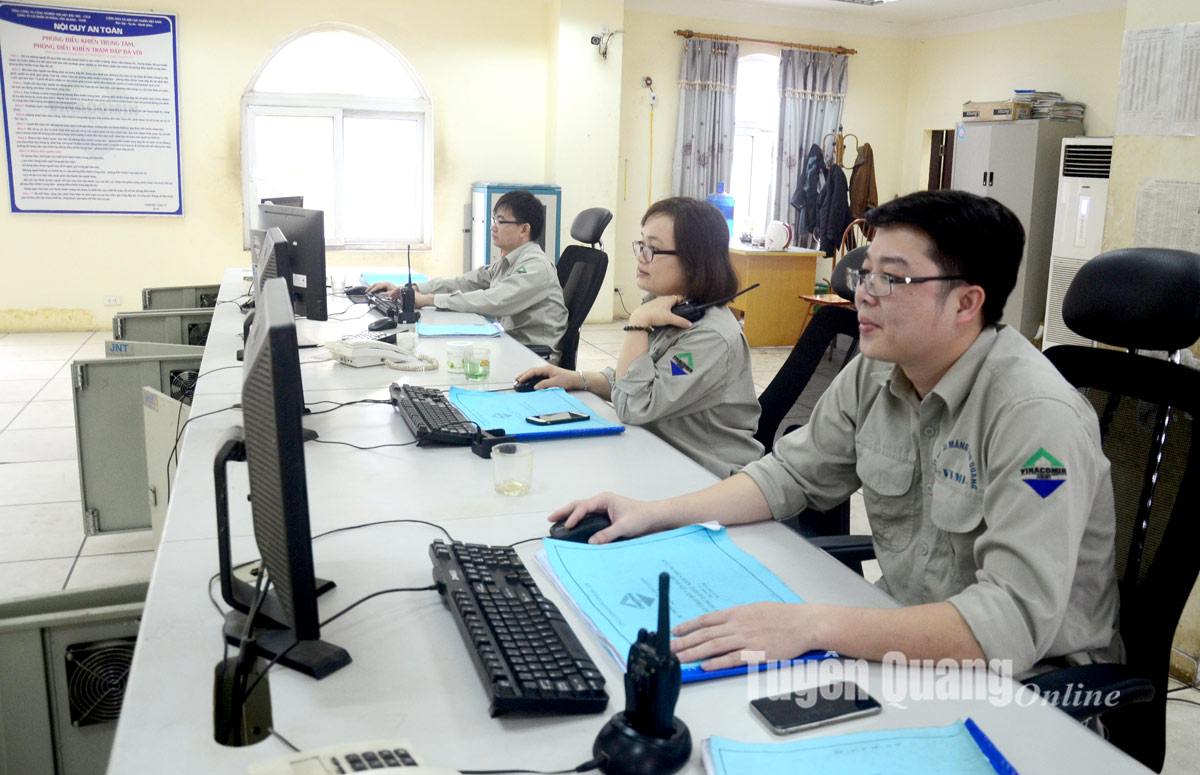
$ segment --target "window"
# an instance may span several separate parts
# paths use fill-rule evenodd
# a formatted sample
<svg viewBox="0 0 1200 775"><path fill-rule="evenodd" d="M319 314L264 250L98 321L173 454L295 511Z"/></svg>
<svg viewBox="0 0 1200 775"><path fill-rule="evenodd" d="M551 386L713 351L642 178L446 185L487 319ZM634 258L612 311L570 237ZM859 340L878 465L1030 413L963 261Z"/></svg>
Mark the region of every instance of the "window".
<svg viewBox="0 0 1200 775"><path fill-rule="evenodd" d="M734 154L729 191L735 200L734 224L737 235L751 229L756 236L765 232L775 178L775 153L777 142L779 103L778 82L780 57L768 54L752 54L739 58L736 89Z"/></svg>
<svg viewBox="0 0 1200 775"><path fill-rule="evenodd" d="M323 210L327 246L360 250L398 250L407 245L428 250L432 242L433 160L432 103L422 82L405 59L391 46L366 31L349 26L329 24L303 30L282 43L264 63L242 97L244 248L250 245L249 231L256 226L258 201L266 197L303 195L305 208Z"/></svg>

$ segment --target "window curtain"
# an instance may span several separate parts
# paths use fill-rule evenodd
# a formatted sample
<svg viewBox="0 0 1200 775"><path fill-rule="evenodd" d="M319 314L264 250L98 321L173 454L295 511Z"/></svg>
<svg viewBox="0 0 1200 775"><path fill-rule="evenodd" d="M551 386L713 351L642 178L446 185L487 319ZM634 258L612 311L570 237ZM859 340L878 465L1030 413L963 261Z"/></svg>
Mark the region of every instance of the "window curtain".
<svg viewBox="0 0 1200 775"><path fill-rule="evenodd" d="M735 106L734 94L738 60L738 44L732 41L690 38L685 43L680 75L680 99L676 146L673 160L672 195L704 199L707 195L716 191L718 182L728 183L733 161Z"/></svg>
<svg viewBox="0 0 1200 775"><path fill-rule="evenodd" d="M793 201L802 202L803 179L809 150L814 145L820 146L826 134L838 131L847 87L848 55L786 48L781 54L779 85L781 102L774 204L771 209L771 217L790 224L798 239L812 231L815 213L807 213L793 205ZM828 154L833 142L832 138L821 149L829 162Z"/></svg>

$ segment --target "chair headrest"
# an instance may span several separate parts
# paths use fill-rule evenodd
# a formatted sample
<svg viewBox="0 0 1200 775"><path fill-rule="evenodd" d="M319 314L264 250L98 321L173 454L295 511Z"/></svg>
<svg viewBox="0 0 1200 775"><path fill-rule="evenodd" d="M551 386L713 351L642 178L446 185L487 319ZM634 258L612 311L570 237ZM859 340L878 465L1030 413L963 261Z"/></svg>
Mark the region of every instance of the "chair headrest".
<svg viewBox="0 0 1200 775"><path fill-rule="evenodd" d="M1062 313L1065 324L1078 335L1112 345L1131 349L1172 351L1186 348L1200 339L1200 255L1188 251L1158 248L1129 248L1104 253L1085 263L1072 280L1064 299Z"/></svg>
<svg viewBox="0 0 1200 775"><path fill-rule="evenodd" d="M585 209L577 215L572 223L570 234L577 241L593 245L601 241L602 234L612 219L612 213L604 208L597 207Z"/></svg>
<svg viewBox="0 0 1200 775"><path fill-rule="evenodd" d="M860 246L846 253L833 269L830 282L833 292L850 301L854 301L854 290L850 287L847 275L850 270L859 270L864 262L867 254L867 246Z"/></svg>

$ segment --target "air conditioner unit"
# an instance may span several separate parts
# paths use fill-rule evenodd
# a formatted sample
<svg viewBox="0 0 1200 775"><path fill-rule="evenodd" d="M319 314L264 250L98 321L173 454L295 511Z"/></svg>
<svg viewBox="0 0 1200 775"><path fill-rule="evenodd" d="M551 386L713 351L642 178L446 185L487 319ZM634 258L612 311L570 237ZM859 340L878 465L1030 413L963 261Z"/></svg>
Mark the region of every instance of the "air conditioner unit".
<svg viewBox="0 0 1200 775"><path fill-rule="evenodd" d="M1055 345L1066 344L1094 346L1095 342L1079 337L1064 324L1062 317L1062 303L1071 281L1081 266L1100 252L1107 198L1112 151L1112 138L1071 137L1063 139L1057 201L1046 302L1043 350Z"/></svg>

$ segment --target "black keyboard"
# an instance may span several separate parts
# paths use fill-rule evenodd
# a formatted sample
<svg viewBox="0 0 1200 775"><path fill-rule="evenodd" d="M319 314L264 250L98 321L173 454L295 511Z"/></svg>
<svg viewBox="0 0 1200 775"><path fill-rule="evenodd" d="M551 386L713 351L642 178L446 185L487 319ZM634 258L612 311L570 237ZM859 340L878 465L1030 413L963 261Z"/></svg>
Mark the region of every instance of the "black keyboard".
<svg viewBox="0 0 1200 775"><path fill-rule="evenodd" d="M385 316L394 319L401 313L402 309L400 300L390 298L389 296L380 294L366 294L366 299L371 307L375 309Z"/></svg>
<svg viewBox="0 0 1200 775"><path fill-rule="evenodd" d="M554 603L546 600L512 547L443 542L439 538L430 547L434 580L446 606L455 614L456 622L489 695L491 716L513 711L560 713L594 713L603 711L609 702L604 679Z"/></svg>
<svg viewBox="0 0 1200 775"><path fill-rule="evenodd" d="M392 404L416 439L418 447L430 443L470 445L479 437L480 431L476 423L469 420L449 400L446 394L439 390L405 384L392 383L390 390Z"/></svg>

